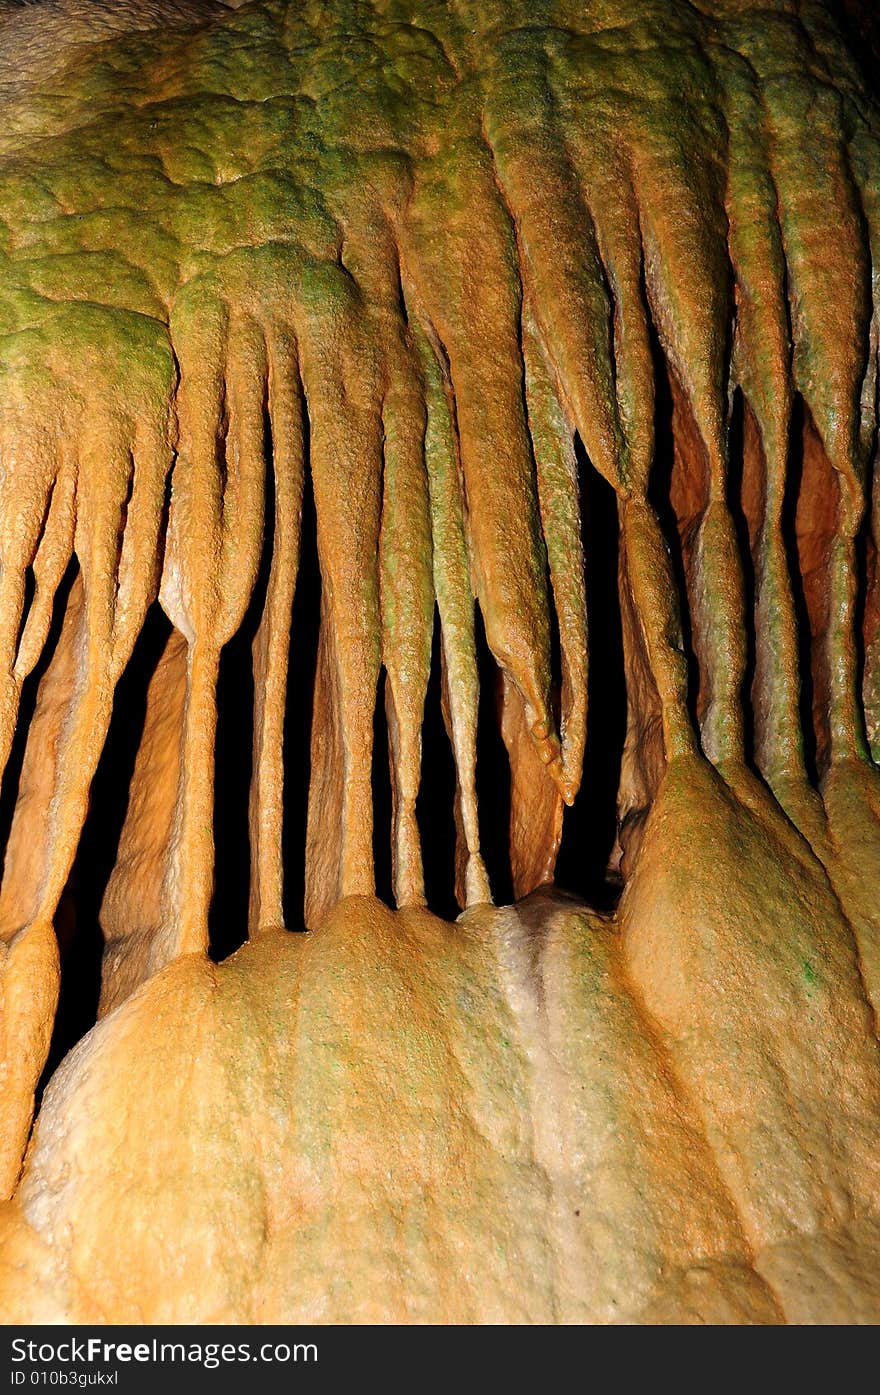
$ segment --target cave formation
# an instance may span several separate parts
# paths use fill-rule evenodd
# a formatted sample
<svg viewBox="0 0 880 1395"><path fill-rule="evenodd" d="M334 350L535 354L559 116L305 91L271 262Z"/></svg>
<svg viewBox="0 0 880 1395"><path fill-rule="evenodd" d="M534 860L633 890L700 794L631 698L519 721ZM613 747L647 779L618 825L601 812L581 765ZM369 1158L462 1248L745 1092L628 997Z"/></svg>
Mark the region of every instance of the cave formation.
<svg viewBox="0 0 880 1395"><path fill-rule="evenodd" d="M880 472L875 470L880 342L880 40L871 5L814 0L269 0L4 3L0 8L0 824L4 841L0 909L0 1308L7 1321L877 1322L880 1318Z"/></svg>

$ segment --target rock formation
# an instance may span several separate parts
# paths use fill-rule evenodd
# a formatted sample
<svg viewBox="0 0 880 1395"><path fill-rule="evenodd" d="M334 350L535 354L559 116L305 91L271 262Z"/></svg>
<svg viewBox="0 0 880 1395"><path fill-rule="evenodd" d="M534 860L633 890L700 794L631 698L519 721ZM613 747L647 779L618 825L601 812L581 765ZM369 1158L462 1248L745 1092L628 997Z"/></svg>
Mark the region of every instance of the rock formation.
<svg viewBox="0 0 880 1395"><path fill-rule="evenodd" d="M16 1321L877 1321L880 1317L880 473L875 469L880 348L880 119L876 20L853 0L301 0L6 3L0 4L0 751L10 815L0 890L0 1236L0 1305ZM157 625L122 821L101 892L100 1019L55 1069L33 1123L62 981L57 941L97 774L139 641ZM626 707L611 868L620 899L598 909L552 888L566 805L590 806L584 750L605 739L586 702L607 681L590 635L619 606ZM223 658L241 633L253 634L247 944L225 959L210 935L218 806L228 795L216 750ZM419 794L428 690L440 705L455 764L455 923L428 909L421 840L438 811ZM303 936L285 931L292 690L312 693ZM304 662L295 609L306 513L313 508L321 620L314 664ZM375 731L387 730L393 911L375 897ZM597 529L588 515L598 481L611 494L617 583L596 594ZM509 761L509 795L478 780L487 685ZM504 821L515 906L495 906L483 838Z"/></svg>

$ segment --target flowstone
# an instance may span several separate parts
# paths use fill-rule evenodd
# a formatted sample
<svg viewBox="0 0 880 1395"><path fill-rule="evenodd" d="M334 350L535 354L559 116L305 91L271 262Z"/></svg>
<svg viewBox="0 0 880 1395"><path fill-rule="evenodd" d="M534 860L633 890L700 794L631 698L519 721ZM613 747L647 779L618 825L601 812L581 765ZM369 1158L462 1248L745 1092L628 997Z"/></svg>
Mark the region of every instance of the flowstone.
<svg viewBox="0 0 880 1395"><path fill-rule="evenodd" d="M4 857L0 899L0 1303L7 1322L876 1322L880 1317L880 471L876 470L880 323L880 39L871 7L809 0L259 0L0 3L0 752ZM118 825L103 850L99 1017L45 1081L58 1003L85 931L66 931L90 809L126 711L136 732ZM591 753L612 741L587 701L614 679L598 635L618 623L622 690L608 876L599 908L552 886L568 806L591 807ZM248 806L247 943L225 958L214 924L218 821L238 793ZM252 651L247 793L223 773L224 677L245 635ZM432 914L425 875L443 818L455 819L454 922ZM454 766L446 804L423 781L423 731L440 709ZM378 802L387 731L391 910L377 896ZM291 847L292 749L309 745L308 816ZM300 622L310 548L321 614L312 654ZM303 936L289 920L291 864L303 858ZM486 781L498 733L508 755L504 779ZM135 699L146 634L159 637Z"/></svg>

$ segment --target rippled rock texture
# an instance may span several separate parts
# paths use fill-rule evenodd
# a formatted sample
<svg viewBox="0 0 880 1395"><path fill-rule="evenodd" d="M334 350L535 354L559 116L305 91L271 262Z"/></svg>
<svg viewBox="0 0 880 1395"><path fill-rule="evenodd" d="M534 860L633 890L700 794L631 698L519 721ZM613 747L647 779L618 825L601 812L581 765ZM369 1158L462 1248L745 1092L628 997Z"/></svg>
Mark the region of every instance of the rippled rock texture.
<svg viewBox="0 0 880 1395"><path fill-rule="evenodd" d="M5 855L0 891L2 1306L24 1321L880 1321L880 473L875 469L880 328L880 50L870 8L806 0L473 0L19 3L0 3L0 727ZM34 1099L83 934L69 929L75 872L118 722L137 727L116 831L102 841L100 1019L53 1074L33 1128ZM566 806L596 804L590 752L612 741L598 716L613 679L602 635L612 615L621 640L616 816L603 909L551 890ZM245 752L248 942L227 959L215 935L218 815L237 791L223 764L224 664L249 662L247 717L226 746ZM423 855L454 815L455 923L428 910ZM420 788L425 722L441 710L455 767L446 802ZM320 624L311 650L297 621L307 545L320 583ZM290 865L304 845L303 935L288 934ZM393 912L374 896L384 822L390 839ZM503 781L479 779L498 732L508 752ZM391 814L373 817L387 736ZM487 848L505 836L509 908ZM297 848L289 815L307 778L309 807ZM311 755L292 776L290 750L304 735Z"/></svg>

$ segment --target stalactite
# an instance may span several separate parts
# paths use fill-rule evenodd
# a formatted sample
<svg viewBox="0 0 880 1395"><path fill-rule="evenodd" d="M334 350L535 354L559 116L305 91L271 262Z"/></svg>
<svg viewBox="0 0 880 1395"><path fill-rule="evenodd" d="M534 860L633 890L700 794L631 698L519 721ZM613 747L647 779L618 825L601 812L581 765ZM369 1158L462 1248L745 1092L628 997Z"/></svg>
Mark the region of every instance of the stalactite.
<svg viewBox="0 0 880 1395"><path fill-rule="evenodd" d="M316 689L316 709L325 709L335 729L335 748L321 751L314 737L307 854L306 924L315 924L343 894L368 894L373 891L371 766L373 714L381 656L378 559L381 498L381 381L377 353L353 283L345 271L319 272L303 295L327 296L329 311L340 328L333 344L324 347L320 318L301 339L301 363L310 424L310 466L316 505L318 554L322 575L321 687Z"/></svg>
<svg viewBox="0 0 880 1395"><path fill-rule="evenodd" d="M570 40L556 54L546 53L538 66L527 51L530 103L522 101L520 65L516 93L501 87L497 105L490 96L488 128L502 179L519 222L524 283L534 290L539 332L557 375L571 430L578 429L592 462L621 496L623 545L630 552L637 607L654 679L662 695L664 735L672 752L692 749L693 741L683 696L685 684L673 595L656 518L646 499L653 452L653 369L642 285L643 274L638 215L625 156L609 133L598 91L597 64L610 61L609 53ZM524 149L542 150L542 179L533 182Z"/></svg>
<svg viewBox="0 0 880 1395"><path fill-rule="evenodd" d="M530 312L523 323L523 348L528 426L535 462L539 509L548 558L551 586L559 636L562 685L559 696L562 773L557 785L531 746L523 705L515 687L504 676L499 699L501 731L509 752L511 771L510 845L514 892L518 898L552 879L562 831L563 802L572 803L580 783L586 735L587 661L586 604L577 473L573 440L559 406Z"/></svg>
<svg viewBox="0 0 880 1395"><path fill-rule="evenodd" d="M269 341L268 409L271 422L271 465L274 483L274 512L271 567L263 613L254 644L254 762L250 796L251 870L250 905L250 934L277 927L284 923L283 808L285 789L283 749L290 648L297 643L291 632L292 607L299 563L304 467L302 402L295 341L285 334L274 334Z"/></svg>
<svg viewBox="0 0 880 1395"><path fill-rule="evenodd" d="M451 390L448 379L435 351L417 318L411 323L425 385L427 411L425 448L430 500L434 586L441 626L444 714L455 758L457 784L455 809L457 830L456 896L463 907L492 900L481 852L476 791L476 740L479 690L474 637L474 600L471 583Z"/></svg>
<svg viewBox="0 0 880 1395"><path fill-rule="evenodd" d="M735 371L758 430L763 499L755 561L756 585L756 631L755 728L757 763L779 799L795 818L805 817L806 775L799 711L800 693L797 623L782 524L793 400L789 316L785 295L786 267L777 212L778 196L771 173L764 114L749 67L732 58L725 59L724 91L731 108L727 201L730 226L729 246L736 279L736 312ZM746 121L732 121L732 110L744 110ZM745 428L747 449L751 420L748 416Z"/></svg>
<svg viewBox="0 0 880 1395"><path fill-rule="evenodd" d="M48 635L55 596L73 552L75 518L74 505L76 470L69 447L58 460L56 440L44 429L30 430L14 420L8 423L3 452L8 487L3 498L2 538L3 542L0 576L0 645L3 675L0 702L0 769L5 769L14 735L22 683L39 659ZM28 567L34 579L34 594L27 606L26 585Z"/></svg>
<svg viewBox="0 0 880 1395"><path fill-rule="evenodd" d="M62 628L50 663L40 685L38 710L29 730L16 805L6 849L0 907L2 933L2 1025L3 1119L0 1176L4 1196L8 1196L16 1183L29 1130L35 1088L49 1048L59 988L59 956L51 919L37 919L34 914L50 853L46 815L57 778L57 753L59 740L72 705L76 686L76 642L83 609L82 578L77 577L68 596Z"/></svg>
<svg viewBox="0 0 880 1395"><path fill-rule="evenodd" d="M693 448L706 454L703 470L696 458L685 467L689 473L705 473L706 489L693 539L692 617L699 647L707 700L701 719L703 748L717 764L741 762L743 753L742 717L739 696L745 672L743 608L739 557L727 502L727 465L725 404L725 360L728 330L728 280L720 194L709 171L685 170L678 144L666 138L653 158L660 161L664 199L659 201L652 190L661 177L652 160L638 154L635 182L645 243L646 285L658 332L686 405L682 411L692 413L699 437Z"/></svg>
<svg viewBox="0 0 880 1395"><path fill-rule="evenodd" d="M869 264L852 180L841 136L839 98L828 90L799 91L772 70L762 75L772 134L773 165L793 308L794 374L838 478L840 490L836 540L828 578L832 597L826 641L829 682L829 718L833 759L857 758L865 754L856 690L855 625L855 540L864 513L864 460L859 457L857 409L866 360L869 315ZM801 161L792 159L791 140L792 129L808 118L811 127L809 178Z"/></svg>
<svg viewBox="0 0 880 1395"><path fill-rule="evenodd" d="M539 506L548 559L554 605L559 628L562 677L560 730L563 776L560 793L567 803L572 803L580 785L587 723L587 616L577 468L573 441L544 360L531 314L524 322L523 343L529 432L535 457Z"/></svg>
<svg viewBox="0 0 880 1395"><path fill-rule="evenodd" d="M394 385L386 392L383 408L384 444L383 501L380 548L383 661L386 672L386 703L392 771L393 814L393 872L395 896L398 906L424 903L422 863L416 809L421 767L421 729L430 669L433 619L432 551L428 486L423 450L425 417L420 390L408 351L400 351Z"/></svg>
<svg viewBox="0 0 880 1395"><path fill-rule="evenodd" d="M868 741L874 763L880 763L880 468L875 454L873 465L873 481L871 507L871 530L867 566L867 594L865 612L865 664L863 697Z"/></svg>
<svg viewBox="0 0 880 1395"><path fill-rule="evenodd" d="M578 430L593 464L616 488L622 488L622 440L614 402L614 375L610 345L611 313L594 227L564 141L559 136L553 116L553 100L544 76L548 58L523 46L510 65L515 75L488 92L486 126L501 184L517 225L522 276L538 323L539 333L558 378L570 423ZM533 179L535 158L541 161L541 179Z"/></svg>
<svg viewBox="0 0 880 1395"><path fill-rule="evenodd" d="M266 590L253 648L254 698L249 932L256 939L284 924L285 701L298 656L292 622L305 472L315 496L321 608L306 847L306 925L324 923L339 898L373 894L373 719L384 683L392 769L394 898L401 908L425 901L417 807L435 606L439 615L443 709L456 767L456 895L463 908L490 901L477 808L476 603L501 674L498 718L511 763L511 860L517 897L552 878L565 803L578 794L587 736L588 631L577 448L616 492L627 716L617 852L626 882L637 875L644 830L687 766L722 826L722 807L747 842L759 826L823 889L826 872L858 938L861 974L878 1002L878 930L845 849L877 867L877 497L876 445L880 283L877 105L825 6L658 2L342 6L337 12L267 0L218 17L185 42L174 28L112 39L67 67L51 96L3 100L0 172L0 767L14 743L22 685L40 661L72 557L79 567L31 730L0 895L13 1183L54 1011L59 967L49 928L73 863L119 682L156 594L173 628L150 687L125 824L101 911L106 943L101 1013L181 953L206 953L213 888L217 682L222 651L245 622L263 562ZM670 502L681 532L687 594L680 596L656 503L656 373L671 379L675 457ZM756 610L747 616L730 457L731 404L742 391ZM811 789L802 719L797 590L810 612L820 791ZM690 715L683 605L700 674L696 725ZM803 403L805 460L798 499L790 435ZM743 703L753 704L756 764L774 798L749 771ZM629 969L652 991L647 953L633 940ZM745 694L750 626L754 625L756 679ZM32 1011L23 1006L24 967L37 984ZM866 581L858 557L871 509ZM553 644L558 636L561 689L554 691Z"/></svg>
<svg viewBox="0 0 880 1395"><path fill-rule="evenodd" d="M480 244L474 242L468 208L441 173L416 191L411 212L413 251L409 261L419 295L448 355L465 492L472 570L490 648L523 697L529 729L543 762L561 779L559 744L549 703L549 640L545 552L540 530L533 465L525 423L519 331L519 286L508 216L499 202L487 156L480 147L463 141L454 153L459 176L472 201L485 209L486 219ZM428 235L441 206L447 208L447 233L441 244ZM484 466L487 458L495 462L490 474ZM482 333L471 333L475 316Z"/></svg>
<svg viewBox="0 0 880 1395"><path fill-rule="evenodd" d="M207 949L209 908L213 882L213 761L216 726L216 694L220 649L241 622L256 574L262 530L263 465L261 448L252 438L253 426L236 373L249 370L238 360L242 348L233 346L229 312L220 299L196 280L185 287L172 315L171 332L182 374L178 402L181 441L173 475L165 560L160 598L168 617L188 641L186 698L184 703L181 764L172 835L172 856L166 877L163 911L177 923L180 950Z"/></svg>
<svg viewBox="0 0 880 1395"><path fill-rule="evenodd" d="M381 638L392 791L392 880L397 906L425 904L421 843L415 808L421 776L423 714L430 673L434 610L434 595L429 487L425 456L426 409L417 353L408 327L398 248L388 221L366 218L366 254L367 270L362 274L367 294L380 313L379 324L384 359L382 497L379 551Z"/></svg>

